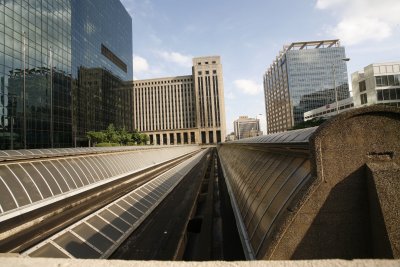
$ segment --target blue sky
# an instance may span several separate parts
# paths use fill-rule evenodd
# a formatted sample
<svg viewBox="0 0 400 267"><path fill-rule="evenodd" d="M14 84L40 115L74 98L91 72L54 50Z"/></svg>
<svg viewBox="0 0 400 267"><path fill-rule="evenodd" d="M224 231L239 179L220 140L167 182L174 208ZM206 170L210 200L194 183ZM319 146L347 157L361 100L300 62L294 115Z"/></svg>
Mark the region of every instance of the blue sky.
<svg viewBox="0 0 400 267"><path fill-rule="evenodd" d="M267 0L204 0L200 1L188 0L121 0L133 19L133 49L134 79L141 79L191 74L191 57L215 55L221 56L224 76L225 101L227 133L233 131L233 121L241 115L259 118L265 132L265 106L262 82L264 73L284 45L292 42L339 38L346 49L346 55L351 59L348 65L348 75L374 62L400 61L400 0L281 0L277 1Z"/></svg>

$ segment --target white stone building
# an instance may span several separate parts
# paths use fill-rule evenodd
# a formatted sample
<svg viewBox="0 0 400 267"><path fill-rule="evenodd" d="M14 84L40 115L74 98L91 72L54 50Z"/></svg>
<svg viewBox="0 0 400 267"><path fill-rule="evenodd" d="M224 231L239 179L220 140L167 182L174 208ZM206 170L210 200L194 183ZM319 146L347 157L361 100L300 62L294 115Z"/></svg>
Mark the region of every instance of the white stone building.
<svg viewBox="0 0 400 267"><path fill-rule="evenodd" d="M133 83L134 128L143 133L147 134L150 139L150 144L161 145L188 144L214 144L224 141L226 133L223 78L222 67L219 56L212 56L208 57L193 58L192 75L142 80L135 80Z"/></svg>

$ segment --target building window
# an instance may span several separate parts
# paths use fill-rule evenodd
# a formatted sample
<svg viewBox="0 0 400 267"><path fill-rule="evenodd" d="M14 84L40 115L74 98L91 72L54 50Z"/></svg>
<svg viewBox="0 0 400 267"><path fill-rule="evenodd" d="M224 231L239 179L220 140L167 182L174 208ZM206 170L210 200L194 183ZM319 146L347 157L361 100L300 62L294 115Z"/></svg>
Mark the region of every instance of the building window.
<svg viewBox="0 0 400 267"><path fill-rule="evenodd" d="M375 77L376 85L377 87L388 86L393 86L400 85L400 75L386 75L384 76L377 76Z"/></svg>
<svg viewBox="0 0 400 267"><path fill-rule="evenodd" d="M208 75L209 73L209 71L205 71L205 74Z"/></svg>
<svg viewBox="0 0 400 267"><path fill-rule="evenodd" d="M378 101L382 101L383 99L383 90L377 90L377 99Z"/></svg>
<svg viewBox="0 0 400 267"><path fill-rule="evenodd" d="M400 88L391 88L393 89L377 90L377 100L380 101L397 100L399 100L400 98Z"/></svg>
<svg viewBox="0 0 400 267"><path fill-rule="evenodd" d="M361 103L362 105L367 103L367 94L365 93L363 94L360 95L361 101Z"/></svg>
<svg viewBox="0 0 400 267"><path fill-rule="evenodd" d="M359 81L359 92L361 92L366 91L366 82L365 81L361 81L360 83Z"/></svg>
<svg viewBox="0 0 400 267"><path fill-rule="evenodd" d="M198 71L198 75L202 75L202 72L200 71Z"/></svg>
<svg viewBox="0 0 400 267"><path fill-rule="evenodd" d="M217 71L215 70L213 70L213 74L217 74Z"/></svg>
<svg viewBox="0 0 400 267"><path fill-rule="evenodd" d="M390 100L390 97L389 90L383 90L383 99L386 100Z"/></svg>

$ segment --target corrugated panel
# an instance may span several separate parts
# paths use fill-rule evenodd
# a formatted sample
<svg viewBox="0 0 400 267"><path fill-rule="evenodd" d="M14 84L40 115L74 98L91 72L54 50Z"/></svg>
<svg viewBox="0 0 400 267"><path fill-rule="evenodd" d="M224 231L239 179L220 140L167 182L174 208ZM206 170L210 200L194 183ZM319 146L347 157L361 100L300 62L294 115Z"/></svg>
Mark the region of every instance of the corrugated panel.
<svg viewBox="0 0 400 267"><path fill-rule="evenodd" d="M255 144L264 143L266 144L271 143L269 144L278 143L289 143L293 142L300 143L307 143L310 137L315 131L318 127L312 127L310 128L302 129L290 131L279 133L261 136L250 138L243 139L235 141L228 143L244 143Z"/></svg>
<svg viewBox="0 0 400 267"><path fill-rule="evenodd" d="M0 161L14 160L34 158L49 157L60 156L77 155L81 155L95 153L120 152L124 151L143 150L149 150L162 148L166 146L122 146L120 147L102 147L80 148L68 148L46 149L42 149L20 150L6 150L0 151Z"/></svg>
<svg viewBox="0 0 400 267"><path fill-rule="evenodd" d="M180 147L168 147L155 149L115 152L115 153L83 155L78 156L37 159L28 161L26 160L20 163L10 162L4 162L0 163L0 206L0 221L6 220L31 209L36 205L46 205L58 200L66 194L70 196L108 182L131 174L143 169L175 158L200 149L200 146L182 146Z"/></svg>
<svg viewBox="0 0 400 267"><path fill-rule="evenodd" d="M306 152L300 154L295 152L291 153L291 143L295 146L299 143L303 143L304 147L308 147L308 140L316 128L313 128L247 139L226 144L222 144L218 147L218 151L221 163L230 193L239 227L242 233L242 239L249 259L255 259L263 255L264 242L270 235L278 218L284 213L289 202L299 188L311 175L311 169L309 159ZM284 144L287 149L284 154L279 149L275 150L268 145L278 144ZM254 144L258 144L257 149L252 149Z"/></svg>
<svg viewBox="0 0 400 267"><path fill-rule="evenodd" d="M81 258L107 258L140 224L156 207L175 187L186 174L199 162L206 152L205 150L154 179L90 215L23 253L31 257L58 257Z"/></svg>

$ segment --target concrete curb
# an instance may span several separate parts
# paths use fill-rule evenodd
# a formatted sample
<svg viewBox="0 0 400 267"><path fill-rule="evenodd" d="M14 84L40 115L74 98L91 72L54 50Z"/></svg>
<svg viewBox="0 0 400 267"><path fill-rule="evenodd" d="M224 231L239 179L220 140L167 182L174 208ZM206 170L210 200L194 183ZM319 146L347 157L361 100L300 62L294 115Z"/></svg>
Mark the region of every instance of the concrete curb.
<svg viewBox="0 0 400 267"><path fill-rule="evenodd" d="M283 261L258 261L228 262L220 261L198 262L157 261L133 261L111 260L91 260L69 259L39 258L14 257L14 255L4 254L0 254L0 266L27 267L35 266L50 267L94 267L92 266L101 267L137 267L135 266L146 267L154 266L161 267L170 267L174 266L185 267L199 266L204 267L212 266L223 267L229 266L240 267L256 267L260 266L277 267L350 267L370 267L374 266L395 267L400 267L400 260L353 260L349 261L345 260L317 260Z"/></svg>

